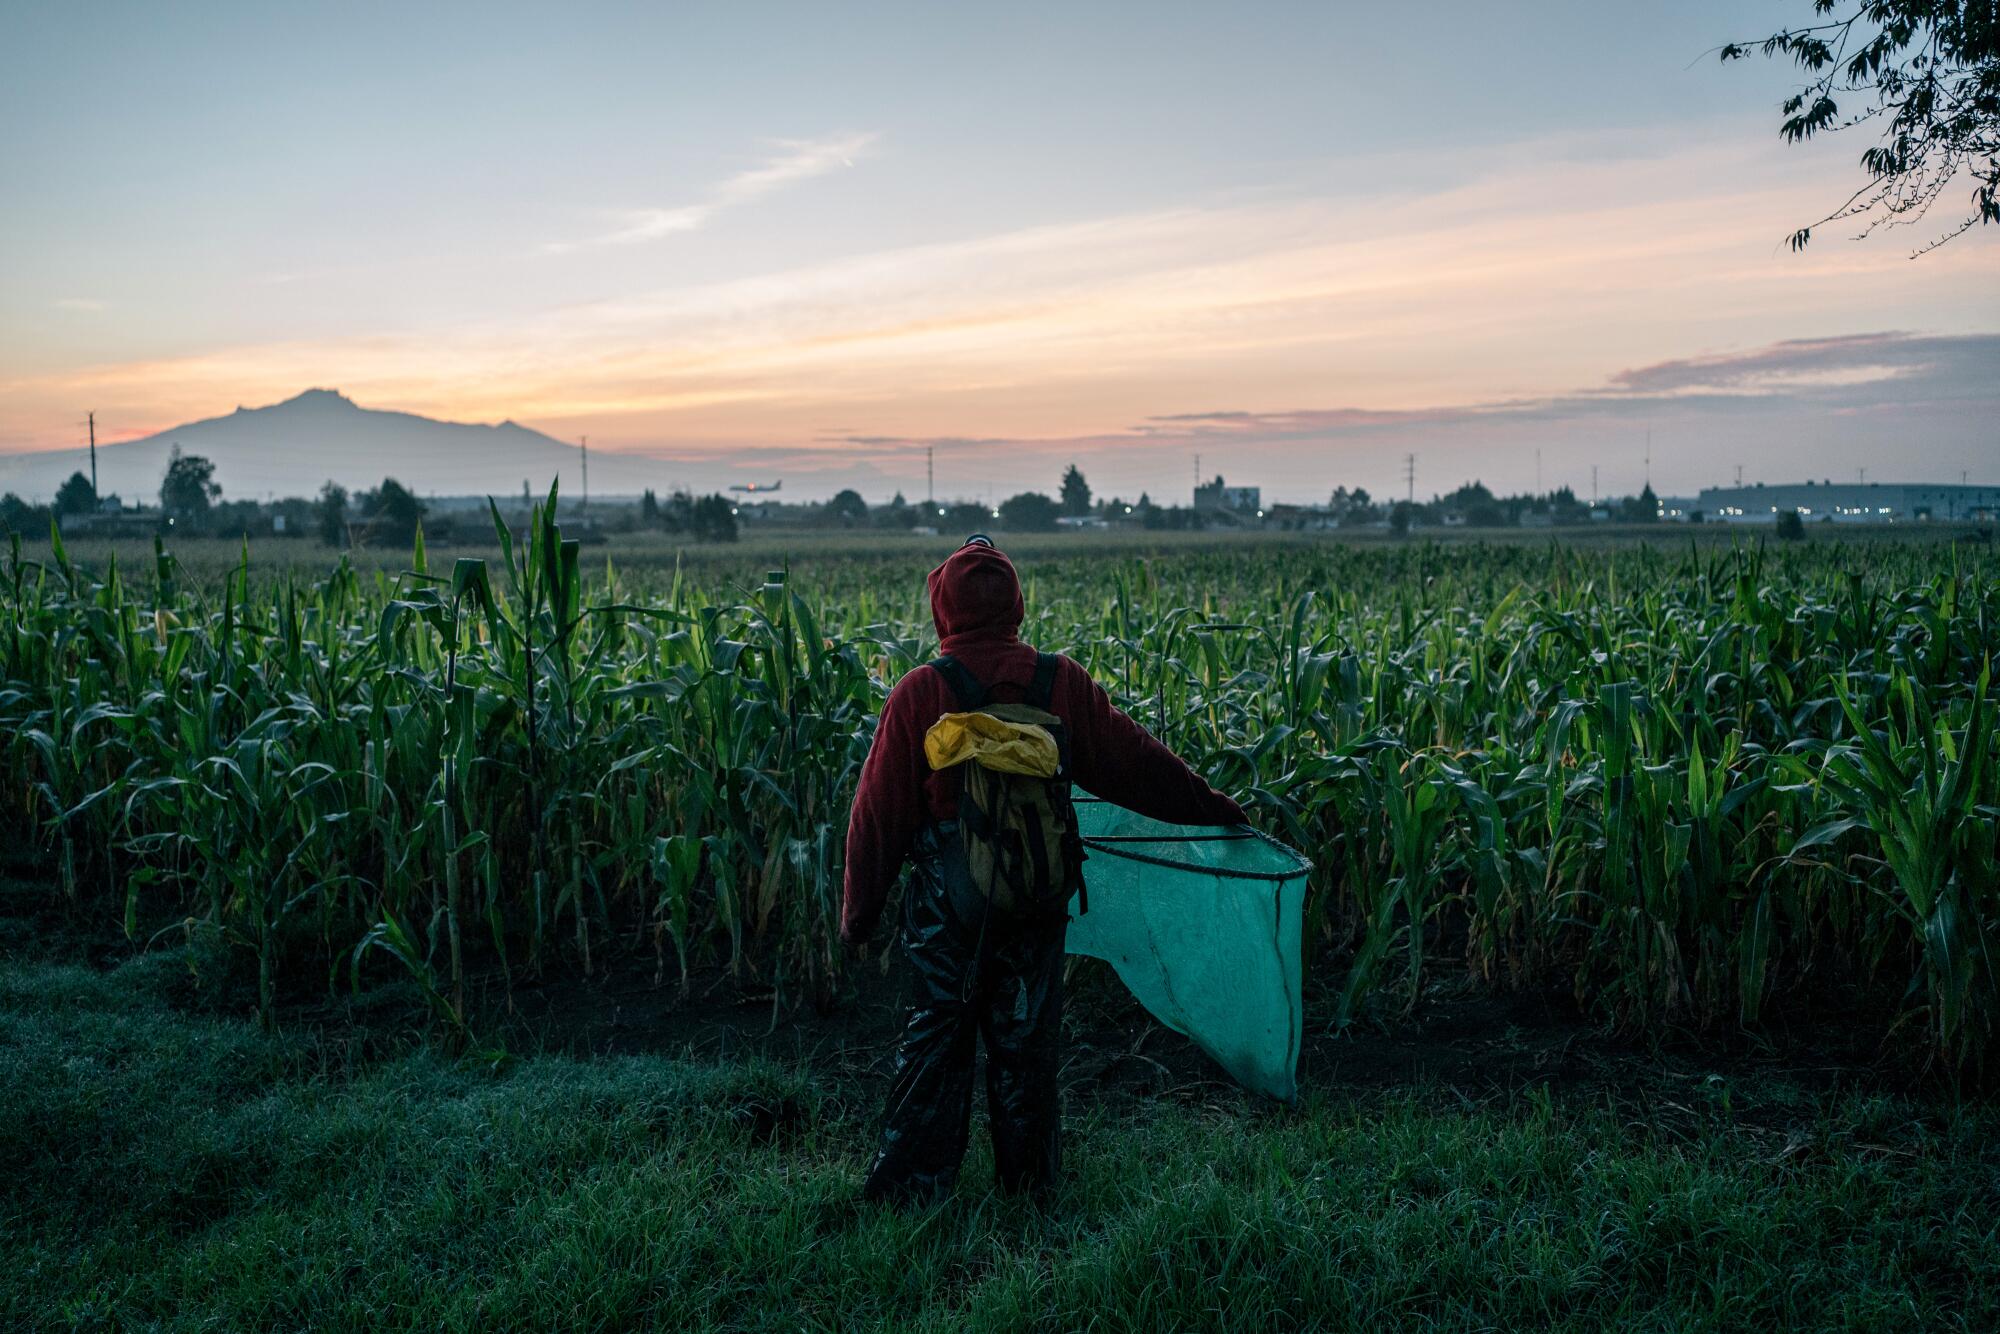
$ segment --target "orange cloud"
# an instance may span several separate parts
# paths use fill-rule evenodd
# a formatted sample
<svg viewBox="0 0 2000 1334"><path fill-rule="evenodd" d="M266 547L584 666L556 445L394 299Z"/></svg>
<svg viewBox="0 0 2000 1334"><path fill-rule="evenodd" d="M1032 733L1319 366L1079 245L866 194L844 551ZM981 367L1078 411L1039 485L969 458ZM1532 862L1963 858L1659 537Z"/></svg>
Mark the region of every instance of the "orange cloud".
<svg viewBox="0 0 2000 1334"><path fill-rule="evenodd" d="M518 419L621 446L683 452L820 441L832 421L885 437L960 434L1071 438L1122 432L1131 422L1225 404L1258 412L1334 403L1381 411L1559 393L1689 348L1758 345L1795 333L1907 323L1889 312L1925 310L1927 328L1970 328L2000 289L2000 254L1974 241L1909 264L1898 249L1827 242L1798 257L1773 242L1821 197L1825 182L1764 150L1729 145L1644 160L1573 162L1526 150L1485 177L1440 192L1150 211L898 249L749 278L556 307L541 317L348 338L265 343L0 378L0 440L13 448L68 445L82 403L132 437L239 403L273 402L311 384L336 384L361 401L459 419Z"/></svg>

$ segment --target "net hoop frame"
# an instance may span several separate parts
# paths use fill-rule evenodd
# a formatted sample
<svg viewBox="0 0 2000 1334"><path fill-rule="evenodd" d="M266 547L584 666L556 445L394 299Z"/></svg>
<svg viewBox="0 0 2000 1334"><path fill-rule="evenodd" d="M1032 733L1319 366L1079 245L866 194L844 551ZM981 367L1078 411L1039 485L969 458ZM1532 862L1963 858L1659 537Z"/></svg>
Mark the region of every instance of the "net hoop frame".
<svg viewBox="0 0 2000 1334"><path fill-rule="evenodd" d="M1223 834L1083 836L1082 843L1093 852L1174 870L1231 879L1278 883L1307 874L1313 865L1302 853L1277 839L1249 825L1236 825ZM1230 841L1252 838L1285 855L1294 864L1291 870L1256 870L1195 864L1138 851L1124 845L1133 843L1164 845L1199 842ZM1100 802L1100 798L1080 796L1075 799L1078 804Z"/></svg>

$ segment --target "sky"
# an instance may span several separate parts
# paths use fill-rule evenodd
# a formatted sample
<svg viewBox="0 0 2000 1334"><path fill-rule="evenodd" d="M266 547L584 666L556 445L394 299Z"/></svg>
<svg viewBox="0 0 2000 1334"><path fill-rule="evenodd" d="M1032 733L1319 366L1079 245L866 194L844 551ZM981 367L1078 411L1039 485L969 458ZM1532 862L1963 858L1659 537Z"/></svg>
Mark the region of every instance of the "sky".
<svg viewBox="0 0 2000 1334"><path fill-rule="evenodd" d="M90 410L103 443L331 386L363 404L467 421L516 420L597 450L647 455L695 486L786 478L788 494L923 492L926 451L934 449L940 497L1050 490L1071 461L1105 494L1183 499L1197 469L1303 502L1344 484L1383 494L1436 493L1476 478L1504 491L1540 487L1681 493L1734 479L2000 477L2000 227L1910 259L1934 228L1857 239L1828 226L1801 255L1782 243L1858 186L1858 135L1784 146L1775 106L1795 82L1786 66L1716 62L1714 47L1810 17L1805 0L1758 4L1094 5L26 5L0 8L0 453L77 446Z"/></svg>

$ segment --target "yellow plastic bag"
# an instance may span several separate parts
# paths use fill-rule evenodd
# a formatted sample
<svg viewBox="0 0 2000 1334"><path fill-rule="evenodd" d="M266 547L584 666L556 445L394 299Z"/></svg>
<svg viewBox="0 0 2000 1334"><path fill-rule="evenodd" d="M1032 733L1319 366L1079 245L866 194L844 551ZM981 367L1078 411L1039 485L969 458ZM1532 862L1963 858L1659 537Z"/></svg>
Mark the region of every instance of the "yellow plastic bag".
<svg viewBox="0 0 2000 1334"><path fill-rule="evenodd" d="M989 769L1040 778L1054 778L1061 762L1055 738L1042 726L1008 721L980 711L943 714L925 735L925 754L933 770L941 770L972 760Z"/></svg>

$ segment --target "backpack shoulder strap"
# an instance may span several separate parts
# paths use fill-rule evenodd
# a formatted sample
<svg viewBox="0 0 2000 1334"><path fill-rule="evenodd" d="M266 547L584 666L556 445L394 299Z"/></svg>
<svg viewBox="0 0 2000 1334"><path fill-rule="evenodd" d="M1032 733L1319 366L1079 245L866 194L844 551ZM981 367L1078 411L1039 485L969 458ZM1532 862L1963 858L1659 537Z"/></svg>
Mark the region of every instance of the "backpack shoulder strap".
<svg viewBox="0 0 2000 1334"><path fill-rule="evenodd" d="M1047 710L1051 704L1054 681L1061 661L1058 655L1047 653L1038 653L1036 669L1027 694L1026 702L1034 707Z"/></svg>
<svg viewBox="0 0 2000 1334"><path fill-rule="evenodd" d="M959 661L949 655L942 655L927 665L942 677L956 698L959 710L969 712L982 707L987 701L987 691Z"/></svg>

